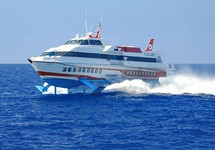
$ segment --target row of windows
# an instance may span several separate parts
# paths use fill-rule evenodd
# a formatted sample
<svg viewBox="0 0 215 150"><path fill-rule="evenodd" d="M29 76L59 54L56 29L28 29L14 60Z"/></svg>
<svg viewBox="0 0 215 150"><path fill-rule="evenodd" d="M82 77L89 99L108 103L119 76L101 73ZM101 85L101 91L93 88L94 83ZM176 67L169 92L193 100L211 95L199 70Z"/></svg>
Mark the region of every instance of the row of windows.
<svg viewBox="0 0 215 150"><path fill-rule="evenodd" d="M98 68L86 68L82 67L84 68L80 67L64 67L62 70L62 72L75 72L90 73L102 73L102 69Z"/></svg>
<svg viewBox="0 0 215 150"><path fill-rule="evenodd" d="M111 56L107 54L90 53L76 52L69 52L64 55L65 56L74 57L78 57L93 58L107 59Z"/></svg>
<svg viewBox="0 0 215 150"><path fill-rule="evenodd" d="M72 44L73 46L73 44L84 45L102 45L101 41L99 40L71 40L67 41L64 45Z"/></svg>
<svg viewBox="0 0 215 150"><path fill-rule="evenodd" d="M74 72L91 73L97 73L101 74L102 73L102 69L100 68L93 68L77 67L63 67L62 72L72 72L76 73ZM131 76L137 76L152 77L165 77L166 75L166 73L164 72L155 72L139 71L132 71L130 70L129 72L129 70L125 72L126 75Z"/></svg>
<svg viewBox="0 0 215 150"><path fill-rule="evenodd" d="M126 71L126 75L131 76L137 76L152 77L166 77L166 72L154 72L140 71Z"/></svg>
<svg viewBox="0 0 215 150"><path fill-rule="evenodd" d="M152 72L140 71L126 71L126 75L131 76L141 76L152 77L156 77L156 72Z"/></svg>

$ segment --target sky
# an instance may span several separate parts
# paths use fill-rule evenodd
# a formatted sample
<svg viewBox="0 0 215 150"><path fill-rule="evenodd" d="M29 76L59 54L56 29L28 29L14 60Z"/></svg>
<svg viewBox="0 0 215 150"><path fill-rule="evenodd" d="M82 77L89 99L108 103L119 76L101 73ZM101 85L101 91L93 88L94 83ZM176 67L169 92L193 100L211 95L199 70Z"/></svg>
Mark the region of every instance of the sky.
<svg viewBox="0 0 215 150"><path fill-rule="evenodd" d="M126 0L62 0L0 0L0 63L28 63L27 59L33 56L37 56L43 53L46 49L64 44L69 39L75 37L76 33L85 35L85 19L88 26L88 30L95 31L99 23L101 16L103 23L101 34L107 45L130 45L145 48L150 38L155 38L154 49L163 52L163 58L165 62L177 64L203 64L207 63L214 64L215 60L215 0Z"/></svg>

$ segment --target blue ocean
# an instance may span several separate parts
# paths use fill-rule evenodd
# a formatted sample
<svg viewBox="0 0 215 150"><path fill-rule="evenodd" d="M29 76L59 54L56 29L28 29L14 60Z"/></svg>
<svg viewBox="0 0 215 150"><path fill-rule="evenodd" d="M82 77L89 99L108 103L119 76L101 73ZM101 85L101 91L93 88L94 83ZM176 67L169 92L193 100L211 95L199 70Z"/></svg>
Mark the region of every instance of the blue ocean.
<svg viewBox="0 0 215 150"><path fill-rule="evenodd" d="M193 149L197 150L206 149L215 149L215 65L206 64L192 65L176 65L174 73L167 79L161 80L161 86L153 87L140 80L126 81L108 86L104 93L99 95L77 94L70 95L66 94L62 94L54 95L50 93L42 94L35 88L35 85L43 85L44 83L30 65L26 64L0 64L0 149L4 150L7 149L27 149L81 149L85 150L90 149L94 150L97 149L132 149Z"/></svg>

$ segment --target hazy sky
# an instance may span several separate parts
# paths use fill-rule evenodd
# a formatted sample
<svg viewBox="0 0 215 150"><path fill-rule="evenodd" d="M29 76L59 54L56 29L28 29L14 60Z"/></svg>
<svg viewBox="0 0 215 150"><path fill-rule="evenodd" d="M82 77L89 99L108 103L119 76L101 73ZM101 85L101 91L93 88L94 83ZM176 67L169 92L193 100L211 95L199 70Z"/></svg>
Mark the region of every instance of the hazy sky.
<svg viewBox="0 0 215 150"><path fill-rule="evenodd" d="M76 32L85 35L85 12L87 8L87 16L88 28L92 27L92 32L96 29L101 17L103 18L102 36L107 44L116 45L133 45L145 49L146 45L151 37L155 37L155 42L154 49L162 51L166 54L164 61L168 62L177 63L215 63L215 0L0 0L0 63L28 63L27 58L39 55L49 48L57 46L62 44L69 39L75 37Z"/></svg>

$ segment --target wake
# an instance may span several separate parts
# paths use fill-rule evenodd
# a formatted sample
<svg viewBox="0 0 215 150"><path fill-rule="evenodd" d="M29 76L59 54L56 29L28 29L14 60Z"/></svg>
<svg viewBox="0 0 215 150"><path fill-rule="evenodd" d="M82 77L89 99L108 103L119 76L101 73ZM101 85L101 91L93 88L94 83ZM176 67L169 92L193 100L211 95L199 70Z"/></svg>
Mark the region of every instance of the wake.
<svg viewBox="0 0 215 150"><path fill-rule="evenodd" d="M172 75L166 78L162 78L159 80L161 84L151 88L150 84L138 79L132 80L126 80L120 83L116 83L108 86L106 87L105 91L120 91L133 94L139 94L143 93L154 94L183 94L187 93L192 94L208 94L215 95L215 77L204 76L200 76L196 74L190 73L181 73L173 75Z"/></svg>

